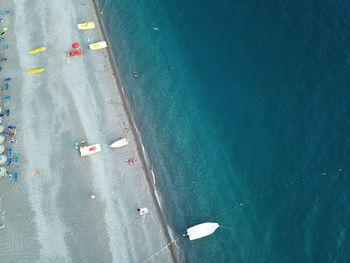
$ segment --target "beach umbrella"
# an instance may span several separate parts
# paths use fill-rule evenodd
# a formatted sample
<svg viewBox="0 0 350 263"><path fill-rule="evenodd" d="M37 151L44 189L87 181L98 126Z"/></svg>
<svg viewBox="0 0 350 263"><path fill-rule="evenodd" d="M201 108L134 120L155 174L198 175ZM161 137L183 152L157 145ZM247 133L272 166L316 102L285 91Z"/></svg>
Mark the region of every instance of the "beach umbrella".
<svg viewBox="0 0 350 263"><path fill-rule="evenodd" d="M1 134L4 130L4 126L2 125L0 125L0 132Z"/></svg>
<svg viewBox="0 0 350 263"><path fill-rule="evenodd" d="M0 164L2 164L6 163L7 159L7 156L5 155L0 155Z"/></svg>
<svg viewBox="0 0 350 263"><path fill-rule="evenodd" d="M0 144L0 153L3 153L5 149L5 146L2 144Z"/></svg>
<svg viewBox="0 0 350 263"><path fill-rule="evenodd" d="M76 42L72 44L72 48L75 49L79 49L80 45L78 42Z"/></svg>
<svg viewBox="0 0 350 263"><path fill-rule="evenodd" d="M4 176L6 173L6 168L1 166L0 169L0 176Z"/></svg>
<svg viewBox="0 0 350 263"><path fill-rule="evenodd" d="M3 135L0 135L0 144L2 144L3 143L5 139Z"/></svg>

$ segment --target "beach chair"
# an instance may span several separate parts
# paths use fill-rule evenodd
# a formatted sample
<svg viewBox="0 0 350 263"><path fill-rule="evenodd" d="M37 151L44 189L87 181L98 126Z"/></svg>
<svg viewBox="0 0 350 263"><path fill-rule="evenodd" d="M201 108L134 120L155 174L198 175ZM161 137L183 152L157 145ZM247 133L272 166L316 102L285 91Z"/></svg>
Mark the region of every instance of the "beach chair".
<svg viewBox="0 0 350 263"><path fill-rule="evenodd" d="M8 148L8 155L12 155L12 148L10 148L12 147Z"/></svg>
<svg viewBox="0 0 350 263"><path fill-rule="evenodd" d="M5 114L7 115L5 116L9 116L10 114L10 109L7 109Z"/></svg>
<svg viewBox="0 0 350 263"><path fill-rule="evenodd" d="M9 59L7 58L2 58L1 61L7 61Z"/></svg>
<svg viewBox="0 0 350 263"><path fill-rule="evenodd" d="M18 181L18 173L16 170L14 173L14 177L13 181L16 182Z"/></svg>
<svg viewBox="0 0 350 263"><path fill-rule="evenodd" d="M11 98L11 96L7 96L0 98L3 100L7 100Z"/></svg>
<svg viewBox="0 0 350 263"><path fill-rule="evenodd" d="M11 80L11 78L6 78L5 77L4 82L7 82Z"/></svg>
<svg viewBox="0 0 350 263"><path fill-rule="evenodd" d="M8 14L12 11L8 10L1 10L0 8L0 13L7 14Z"/></svg>
<svg viewBox="0 0 350 263"><path fill-rule="evenodd" d="M8 129L15 130L16 128L16 126L8 126Z"/></svg>
<svg viewBox="0 0 350 263"><path fill-rule="evenodd" d="M15 162L17 164L19 161L19 156L15 156L14 160L14 164Z"/></svg>
<svg viewBox="0 0 350 263"><path fill-rule="evenodd" d="M12 162L13 158L11 157L9 157L8 162L6 166L9 166Z"/></svg>
<svg viewBox="0 0 350 263"><path fill-rule="evenodd" d="M5 90L8 90L9 88L9 83L6 83L5 86Z"/></svg>

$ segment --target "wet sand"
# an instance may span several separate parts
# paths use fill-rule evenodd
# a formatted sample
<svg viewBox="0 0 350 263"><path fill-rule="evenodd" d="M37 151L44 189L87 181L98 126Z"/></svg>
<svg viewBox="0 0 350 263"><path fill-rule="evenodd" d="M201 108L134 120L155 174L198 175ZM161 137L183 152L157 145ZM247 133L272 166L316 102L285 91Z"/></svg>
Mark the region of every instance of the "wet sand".
<svg viewBox="0 0 350 263"><path fill-rule="evenodd" d="M169 235L166 230L166 222L155 199L149 171L143 158L139 139L135 134L131 116L128 110L111 56L107 49L89 52L87 44L106 39L93 3L89 0L70 1L66 0L34 1L8 0L1 9L10 9L13 13L1 16L4 20L1 26L9 27L5 42L0 43L0 53L9 59L3 66L0 78L11 77L10 90L1 93L12 96L11 100L2 103L5 109L11 108L11 116L4 118L4 125L16 125L18 130L17 143L12 146L14 154L19 156L19 165L9 165L10 172L19 171L19 182L14 182L5 177L0 178L0 205L1 221L6 227L0 231L0 262L142 262L169 242ZM84 138L88 145L98 143L102 145L102 152L83 158L72 145ZM147 262L174 262L174 252L169 247ZM65 52L70 51L73 42L79 42L86 55L67 59ZM120 149L110 149L108 145L120 137L126 137L131 140L129 145ZM93 20L97 25L96 30L78 31L76 24ZM150 213L146 218L140 217L136 208L148 206ZM31 55L27 52L42 46L47 46L46 51ZM26 75L27 70L45 68L44 72L34 75ZM134 156L138 162L130 166L127 161ZM90 200L89 194L96 194L97 200ZM37 175L32 175L33 170L40 171ZM3 48L7 43L10 49Z"/></svg>

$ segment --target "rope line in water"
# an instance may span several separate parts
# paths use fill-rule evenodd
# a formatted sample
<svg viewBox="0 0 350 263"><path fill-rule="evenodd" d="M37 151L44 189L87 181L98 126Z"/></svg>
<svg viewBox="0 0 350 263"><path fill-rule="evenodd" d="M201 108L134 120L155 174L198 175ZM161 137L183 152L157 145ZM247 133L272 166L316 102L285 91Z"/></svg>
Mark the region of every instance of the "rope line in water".
<svg viewBox="0 0 350 263"><path fill-rule="evenodd" d="M272 190L268 191L258 194L251 198L241 202L240 203L233 206L232 209L240 208L241 207L255 200L263 198L274 193L278 191L281 191L292 186L299 184L304 183L316 178L315 176L307 176L302 178L288 183L274 188ZM226 212L213 219L216 220L217 220L227 213L228 212ZM340 169L339 167L337 176L339 176L342 171L341 167ZM325 172L323 172L320 174L322 177L327 175L327 173Z"/></svg>
<svg viewBox="0 0 350 263"><path fill-rule="evenodd" d="M291 186L307 182L308 181L315 178L315 176L307 176L305 177L295 181L290 182L286 184L276 187L269 191L267 191L263 193L258 194L251 198L241 202L240 203L233 206L232 209L235 209L243 206L253 201L258 199L263 198L274 193L278 191L281 191ZM171 244L181 237L183 234L187 232L187 230L177 235L173 240L168 243L163 247L148 258L141 262L143 263L147 262L155 256L157 255ZM221 217L227 213L227 212L220 215L214 219L216 221ZM234 231L230 228L225 226L220 225L220 227L229 230ZM327 172L323 172L322 171L321 176L325 176ZM339 168L339 172L341 173L343 169Z"/></svg>
<svg viewBox="0 0 350 263"><path fill-rule="evenodd" d="M187 230L181 233L176 236L175 237L173 240L168 243L163 247L148 258L141 262L143 263L148 261L153 258L153 257L157 255L163 250L168 247L168 246L174 242L179 238L185 233L187 232Z"/></svg>

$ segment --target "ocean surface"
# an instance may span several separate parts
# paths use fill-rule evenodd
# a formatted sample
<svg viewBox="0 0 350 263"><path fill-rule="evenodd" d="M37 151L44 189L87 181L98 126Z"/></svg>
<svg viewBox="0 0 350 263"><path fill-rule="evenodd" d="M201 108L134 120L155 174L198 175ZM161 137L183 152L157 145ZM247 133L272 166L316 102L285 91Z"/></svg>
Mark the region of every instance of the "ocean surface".
<svg viewBox="0 0 350 263"><path fill-rule="evenodd" d="M273 1L233 0L146 0L99 0L104 22L110 38L122 80L155 175L156 184L172 231L175 236L193 225L209 221L223 225L211 236L192 242L180 235L176 242L182 262L267 262L271 263L292 262L350 262L350 161L350 2L341 0L279 0ZM132 71L137 71L139 78L134 78ZM159 262L155 256L152 262Z"/></svg>

